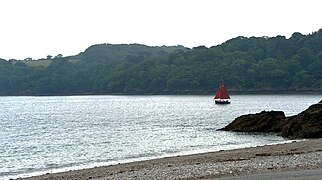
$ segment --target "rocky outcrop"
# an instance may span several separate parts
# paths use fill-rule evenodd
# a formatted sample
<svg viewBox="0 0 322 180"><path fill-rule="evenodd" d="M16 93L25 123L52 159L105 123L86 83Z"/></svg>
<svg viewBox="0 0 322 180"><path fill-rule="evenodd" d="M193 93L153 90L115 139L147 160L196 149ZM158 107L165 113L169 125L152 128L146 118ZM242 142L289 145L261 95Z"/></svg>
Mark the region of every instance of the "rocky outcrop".
<svg viewBox="0 0 322 180"><path fill-rule="evenodd" d="M280 111L263 111L259 113L255 114L244 115L236 118L233 122L228 125L220 130L232 131L241 132L276 132L281 133L282 136L287 137L294 139L299 138L322 138L322 100L320 103L312 105L306 110L297 115L289 117L285 117L284 112Z"/></svg>
<svg viewBox="0 0 322 180"><path fill-rule="evenodd" d="M243 115L237 118L231 123L227 126L221 130L231 131L242 132L279 132L283 129L282 128L280 124L285 120L285 117L284 112L280 111L262 111L262 112L255 114Z"/></svg>
<svg viewBox="0 0 322 180"><path fill-rule="evenodd" d="M322 100L320 103L312 105L306 110L297 115L290 117L286 118L287 124L283 127L282 132L282 136L294 138L322 138Z"/></svg>

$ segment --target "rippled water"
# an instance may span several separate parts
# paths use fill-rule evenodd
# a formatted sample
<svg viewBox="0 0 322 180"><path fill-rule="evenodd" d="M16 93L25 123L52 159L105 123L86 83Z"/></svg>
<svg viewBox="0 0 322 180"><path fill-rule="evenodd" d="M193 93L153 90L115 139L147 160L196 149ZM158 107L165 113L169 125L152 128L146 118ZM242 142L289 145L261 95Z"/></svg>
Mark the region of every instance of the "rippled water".
<svg viewBox="0 0 322 180"><path fill-rule="evenodd" d="M259 112L263 110L283 110L287 116L296 114L304 110L310 105L318 102L322 99L322 95L232 95L232 103L228 105L215 105L211 96L60 96L38 97L0 97L0 178L24 177L43 173L103 165L161 157L204 152L282 142L286 140L273 134L251 134L215 131L231 122L235 118L243 114Z"/></svg>

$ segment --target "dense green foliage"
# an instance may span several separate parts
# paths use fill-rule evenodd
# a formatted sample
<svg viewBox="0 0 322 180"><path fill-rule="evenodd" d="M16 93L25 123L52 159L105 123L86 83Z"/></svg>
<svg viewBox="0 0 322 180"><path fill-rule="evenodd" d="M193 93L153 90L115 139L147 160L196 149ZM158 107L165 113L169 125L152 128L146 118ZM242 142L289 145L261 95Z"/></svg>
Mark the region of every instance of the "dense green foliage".
<svg viewBox="0 0 322 180"><path fill-rule="evenodd" d="M0 95L51 95L74 94L184 94L192 93L197 94L214 94L221 80L224 80L229 91L250 92L322 92L322 29L309 35L303 35L295 32L288 40L284 36L270 37L238 37L230 40L220 45L207 48L202 46L191 49L181 46L165 47L151 47L137 44L125 45L118 45L104 44L91 46L85 51L75 56L65 57L58 55L53 58L49 56L42 60L32 60L28 59L21 61L9 60L0 60Z"/></svg>

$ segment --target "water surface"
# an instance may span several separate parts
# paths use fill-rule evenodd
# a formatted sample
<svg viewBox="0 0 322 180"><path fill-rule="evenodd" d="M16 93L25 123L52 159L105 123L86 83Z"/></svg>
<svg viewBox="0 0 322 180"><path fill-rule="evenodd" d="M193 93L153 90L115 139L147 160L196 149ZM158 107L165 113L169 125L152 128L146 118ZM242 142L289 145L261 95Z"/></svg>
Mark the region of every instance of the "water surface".
<svg viewBox="0 0 322 180"><path fill-rule="evenodd" d="M287 116L298 114L312 104L318 102L322 99L321 95L231 95L232 103L228 105L215 105L212 96L60 96L38 97L0 97L0 178L7 178L29 176L43 173L103 165L161 157L204 152L253 146L282 142L286 140L274 134L252 134L215 131L223 127L240 115L259 112L263 110L283 110Z"/></svg>

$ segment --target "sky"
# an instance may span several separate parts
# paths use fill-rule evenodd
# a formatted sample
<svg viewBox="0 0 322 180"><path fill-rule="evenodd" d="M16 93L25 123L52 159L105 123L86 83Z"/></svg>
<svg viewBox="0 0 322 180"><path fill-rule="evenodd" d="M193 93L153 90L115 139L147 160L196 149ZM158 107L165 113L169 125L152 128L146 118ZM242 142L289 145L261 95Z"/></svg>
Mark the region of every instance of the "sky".
<svg viewBox="0 0 322 180"><path fill-rule="evenodd" d="M65 56L76 55L92 45L105 43L118 44L126 44L137 43L152 46L160 46L165 45L169 46L182 45L190 48L202 45L209 47L220 44L232 38L240 36L250 37L254 36L258 37L267 36L271 37L282 35L288 38L296 31L306 35L316 31L322 28L322 0L316 0L0 0L0 58L21 60L27 58L37 59L44 58L48 55L55 56L59 54Z"/></svg>

